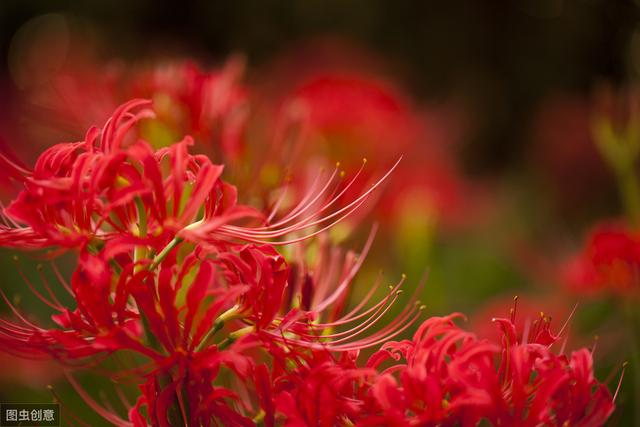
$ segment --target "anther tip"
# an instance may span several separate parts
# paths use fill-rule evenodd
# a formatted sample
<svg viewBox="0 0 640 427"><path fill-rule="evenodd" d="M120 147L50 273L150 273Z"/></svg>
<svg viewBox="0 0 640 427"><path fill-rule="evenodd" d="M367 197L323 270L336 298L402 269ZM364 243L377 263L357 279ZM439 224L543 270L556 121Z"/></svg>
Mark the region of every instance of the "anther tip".
<svg viewBox="0 0 640 427"><path fill-rule="evenodd" d="M366 157L364 158L363 159L363 164L366 164L368 161Z"/></svg>
<svg viewBox="0 0 640 427"><path fill-rule="evenodd" d="M427 306L426 308L426 305L421 305L419 308L419 310L423 311L426 310Z"/></svg>

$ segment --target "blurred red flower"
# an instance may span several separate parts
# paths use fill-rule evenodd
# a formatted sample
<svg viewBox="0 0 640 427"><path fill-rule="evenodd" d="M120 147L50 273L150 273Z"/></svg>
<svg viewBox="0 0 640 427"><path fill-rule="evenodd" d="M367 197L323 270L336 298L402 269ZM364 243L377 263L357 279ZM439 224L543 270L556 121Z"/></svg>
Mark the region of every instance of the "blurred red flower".
<svg viewBox="0 0 640 427"><path fill-rule="evenodd" d="M604 292L622 295L635 294L640 290L639 286L640 260L640 234L622 225L615 225L606 224L596 226L591 232L582 251L569 260L564 267L563 272L564 281L569 288L576 292L588 294L600 293Z"/></svg>

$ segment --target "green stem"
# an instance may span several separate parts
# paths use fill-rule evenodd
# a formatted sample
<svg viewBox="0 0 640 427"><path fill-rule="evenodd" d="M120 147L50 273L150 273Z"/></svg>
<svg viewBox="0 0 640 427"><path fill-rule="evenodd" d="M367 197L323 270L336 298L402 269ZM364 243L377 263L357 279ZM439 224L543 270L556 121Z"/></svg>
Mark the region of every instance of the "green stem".
<svg viewBox="0 0 640 427"><path fill-rule="evenodd" d="M171 251L184 240L179 237L175 237L172 241L163 248L161 252L156 255L153 260L149 267L149 270L153 270L158 267Z"/></svg>
<svg viewBox="0 0 640 427"><path fill-rule="evenodd" d="M224 321L222 321L218 319L214 324L214 326L205 336L197 347L196 350L198 352L202 351L203 349L207 347L208 343L217 332L221 330L224 326Z"/></svg>
<svg viewBox="0 0 640 427"><path fill-rule="evenodd" d="M197 347L196 351L202 351L208 344L208 343L215 334L223 328L226 322L238 318L241 314L237 305L235 305L220 315L216 320L213 327L205 336Z"/></svg>
<svg viewBox="0 0 640 427"><path fill-rule="evenodd" d="M145 208L142 199L138 196L135 201L138 212L138 233L140 237L146 237L147 233L147 216ZM148 253L147 247L142 245L136 245L134 251L134 261L136 264L134 268L134 272L139 272L143 267L137 264L141 260L146 258Z"/></svg>
<svg viewBox="0 0 640 427"><path fill-rule="evenodd" d="M135 201L138 212L138 225L139 233L141 237L145 237L147 233L147 216L143 201L140 197L136 197Z"/></svg>
<svg viewBox="0 0 640 427"><path fill-rule="evenodd" d="M232 332L218 344L218 350L224 350L232 344L238 339L243 336L253 331L255 327L251 326L246 327Z"/></svg>
<svg viewBox="0 0 640 427"><path fill-rule="evenodd" d="M617 172L619 186L621 195L630 224L634 227L640 227L640 186L634 169L634 165L632 162Z"/></svg>
<svg viewBox="0 0 640 427"><path fill-rule="evenodd" d="M633 117L624 132L616 132L609 120L601 118L595 121L593 129L594 139L602 157L610 166L616 177L621 198L630 224L634 227L640 227L640 187L636 170L636 166L640 149L640 140L637 117Z"/></svg>

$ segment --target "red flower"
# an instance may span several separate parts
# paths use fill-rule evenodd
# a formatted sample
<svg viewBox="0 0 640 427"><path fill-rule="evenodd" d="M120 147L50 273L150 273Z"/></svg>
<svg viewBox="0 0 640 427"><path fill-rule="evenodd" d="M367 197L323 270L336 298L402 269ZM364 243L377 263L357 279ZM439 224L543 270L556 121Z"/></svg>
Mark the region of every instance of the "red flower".
<svg viewBox="0 0 640 427"><path fill-rule="evenodd" d="M640 237L636 232L620 226L598 226L591 233L583 250L566 264L563 271L564 281L570 289L583 293L607 292L619 294L636 293L638 289L640 261Z"/></svg>
<svg viewBox="0 0 640 427"><path fill-rule="evenodd" d="M29 125L25 132L35 145L41 147L42 143L80 137L86 129L108 119L112 112L119 104L134 98L152 99L156 105L156 117L145 126L144 132L147 137L153 136L155 147L168 145L183 135L189 134L216 159L228 161L236 160L244 149L244 132L248 112L247 91L240 82L244 69L242 60L232 59L219 68L205 69L190 61L165 61L151 65L139 64L125 67L118 61L99 61L88 55L78 54L79 49L75 49L62 68L49 75L45 84L35 85L26 91L22 109ZM95 46L82 46L92 50Z"/></svg>
<svg viewBox="0 0 640 427"><path fill-rule="evenodd" d="M289 345L283 346L268 344L273 367L270 373L266 367L259 367L256 373L255 383L264 417L265 425L307 426L309 425L327 427L338 425L352 425L367 413L363 412L364 396L368 389L368 378L376 374L372 369L360 368L356 366L357 352L344 352L337 356L324 349L311 349ZM283 424L275 423L282 420Z"/></svg>
<svg viewBox="0 0 640 427"><path fill-rule="evenodd" d="M12 221L22 222L30 227L6 228L0 234L0 240L4 245L21 246L52 246L81 247L88 244L97 244L114 239L123 242L137 242L160 248L177 235L179 231L198 220L204 222L211 220L217 224L245 216L258 216L250 208L235 206L235 190L219 179L224 167L212 164L205 156L189 155L186 148L193 142L188 138L168 148L154 152L148 143L135 137L131 130L138 121L154 116L152 111L145 108L151 105L148 101L135 100L121 106L101 131L92 128L83 142L55 145L40 156L33 172L23 178L25 188L4 213ZM189 197L190 203L185 203L185 197ZM204 205L204 214L198 213Z"/></svg>
<svg viewBox="0 0 640 427"><path fill-rule="evenodd" d="M132 77L128 97L139 97L152 99L156 103L157 119L161 126L166 126L173 135L190 134L197 143L209 150L214 158L231 162L237 160L245 149L244 135L249 108L247 90L238 82L242 77L244 66L242 60L236 58L229 61L221 69L204 70L191 61L171 62L137 70Z"/></svg>
<svg viewBox="0 0 640 427"><path fill-rule="evenodd" d="M406 364L393 366L380 374L372 388L371 403L373 416L365 421L363 425L385 424L390 425L414 424L427 425L452 425L459 421L466 425L475 425L481 418L481 408L492 404L488 390L482 389L497 385L492 361L498 346L477 340L473 334L461 330L452 322L458 315L453 315L443 318L431 318L423 323L411 341L389 342L368 360L367 367L378 368L389 359L397 361L404 357Z"/></svg>
<svg viewBox="0 0 640 427"><path fill-rule="evenodd" d="M245 426L251 421L241 414L250 411L249 407L239 411L232 402L240 402L237 393L214 384L221 367L231 369L239 380L246 380L252 373L253 359L246 354L259 343L241 319L236 322L230 314L230 309L261 291L266 293L268 289L255 289L287 278L286 264L266 248L245 247L239 252L253 254L260 266L251 266L249 270L260 279L260 283L228 282L225 278L228 264L241 262L240 258L227 261L206 259L202 250L179 256L180 246L168 254L161 264L154 267L149 260L132 261L131 250L120 245L107 244L97 255L83 253L69 289L78 307L72 311L62 307L53 293L47 300L34 288L43 301L60 312L53 317L59 327L54 329L41 328L25 319L14 309L21 323L2 320L0 326L0 341L5 349L29 357L49 354L65 362L78 360L84 364L91 364L89 357L127 350L141 354L143 362L112 373L114 381L138 376L146 378L141 388L144 396L130 415L139 421L143 419L139 412L140 406L146 406L152 425L169 425L178 407L188 407L188 425L206 425L212 417L232 424L242 419ZM80 390L89 406L110 419L115 416ZM262 322L267 328L270 317L259 318L258 305L253 305L254 313L242 318ZM269 270L272 264L285 270ZM275 259L257 256L263 253L270 255ZM225 337L217 333L225 327Z"/></svg>
<svg viewBox="0 0 640 427"><path fill-rule="evenodd" d="M430 425L476 425L484 419L495 425L520 425L524 426L551 425L602 425L614 410L613 401L606 387L594 380L591 355L586 348L573 353L570 357L556 354L549 348L558 339L550 332L548 319L542 319L534 324L522 341L518 340L513 318L496 320L503 330L504 336L501 345L479 340L472 334L459 329L453 322L457 314L442 318L432 318L423 323L411 341L389 342L367 362L369 367L379 367L384 361L406 359L406 364L391 366L378 377L373 385L369 403L373 416L363 421L361 425L405 425L409 424ZM499 362L497 368L493 362L497 357Z"/></svg>
<svg viewBox="0 0 640 427"><path fill-rule="evenodd" d="M236 307L238 314L255 324L257 328L265 328L271 325L281 307L285 288L289 274L289 270L283 257L276 252L273 247L249 245L237 251L227 251L218 255L218 259L225 270L225 278L230 287L239 286L247 287L247 292L243 292Z"/></svg>
<svg viewBox="0 0 640 427"><path fill-rule="evenodd" d="M390 183L394 188L386 191L374 214L383 221L391 220L388 229L393 230L394 220L407 214L408 209L428 209L434 218L446 224L461 224L469 221L465 211L470 197L462 197L469 188L462 178L451 151L460 139L460 129L465 127L457 108L415 106L410 97L392 80L385 77L376 61L371 59L367 53L340 43L318 42L305 43L277 60L271 70L267 70L269 83L261 94L272 118L273 138L263 175L269 177L281 169L298 180L305 180L308 163L323 163L326 158L336 158L346 163L347 170L363 157L381 165L390 165L402 154L405 158L401 173L403 178Z"/></svg>
<svg viewBox="0 0 640 427"><path fill-rule="evenodd" d="M57 312L52 318L59 328L51 329L42 328L28 320L17 311L2 292L5 302L12 310L20 322L15 323L0 319L0 340L3 344L3 349L22 356L35 357L50 355L65 362L76 359L85 359L90 356L102 353L108 354L119 350L128 349L139 352L145 356L157 359L161 356L153 349L145 347L140 341L142 329L138 321L139 315L130 306L113 299L111 287L115 276L112 271L109 260L113 253L108 250L100 256L95 256L85 253L80 256L78 268L73 275L70 287L55 269L60 282L57 287L62 287L72 295L78 307L72 310L62 306L48 282L44 282L49 296L46 298L27 280L28 285L41 300Z"/></svg>
<svg viewBox="0 0 640 427"><path fill-rule="evenodd" d="M352 184L353 179L342 188L336 181L336 170L323 185L315 187L290 214L267 225L256 227L231 226L226 223L243 218L260 217L257 211L237 204L237 190L221 180L222 166L213 164L206 156L188 154L187 149L192 140L187 137L181 142L154 152L148 143L136 137L133 128L138 121L154 116L147 101L135 100L121 106L101 131L92 128L83 142L55 145L40 156L33 172L23 177L25 188L5 212L8 221L26 223L27 227L1 227L0 243L5 246L40 247L59 245L66 247L81 247L87 245L98 245L111 240L148 245L159 251L173 239L185 239L203 244L217 245L220 241L238 239L261 243L299 232L306 233L300 237L284 240L281 244L297 241L317 234L345 218L358 208L389 174L342 206L337 202ZM24 171L15 166L16 173ZM336 196L329 196L331 188ZM320 206L315 205L320 200L324 200Z"/></svg>

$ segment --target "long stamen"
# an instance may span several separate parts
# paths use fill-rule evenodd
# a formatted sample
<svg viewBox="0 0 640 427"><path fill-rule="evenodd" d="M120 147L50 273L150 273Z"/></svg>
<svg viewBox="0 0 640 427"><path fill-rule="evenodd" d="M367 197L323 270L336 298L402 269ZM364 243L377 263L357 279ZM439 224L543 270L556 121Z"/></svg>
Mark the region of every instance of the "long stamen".
<svg viewBox="0 0 640 427"><path fill-rule="evenodd" d="M352 336L356 332L360 333L359 329L365 330L386 313L395 302L401 294L400 290L390 293L390 294L375 307L374 313L365 320L359 323L352 328L338 333L322 335L319 337L326 338L337 338L346 335ZM315 324L310 325L316 327L313 329L319 329L324 330L327 326L319 328ZM316 336L316 334L303 334L303 336L312 337ZM329 327L334 325L328 324ZM339 340L333 342L341 342Z"/></svg>
<svg viewBox="0 0 640 427"><path fill-rule="evenodd" d="M290 226L278 229L270 229L274 227L265 227L268 231L257 228L240 227L229 225L222 225L216 232L230 237L234 237L258 243L268 243L281 245L292 243L309 238L322 232L341 221L352 213L365 202L369 195L381 185L395 169L401 160L401 157L387 172L384 176L377 181L366 191L346 205L339 209L329 214L316 219L323 211L337 201L344 191L340 193L326 204L318 211ZM310 233L302 237L286 241L274 241L264 240L280 237L293 232L307 229L314 226L326 223L329 221L333 221L332 223L318 231Z"/></svg>
<svg viewBox="0 0 640 427"><path fill-rule="evenodd" d="M322 348L333 351L347 351L371 347L379 344L396 336L404 331L414 323L420 316L420 312L426 308L417 301L404 308L402 312L391 322L379 331L371 336L353 341L354 338L376 323L379 318L386 314L397 298L399 292L394 289L394 300L389 304L383 304L382 314L377 311L368 319L364 322L364 326L357 326L349 331L350 335L338 339L327 342L308 341L291 337L285 337L284 330L280 330L280 334L269 331L267 333L277 339L294 344L315 349L320 349ZM316 337L320 339L329 337L321 335L321 330L318 330ZM421 288L420 285L411 298L413 300ZM301 337L307 336L311 336L311 334L300 334Z"/></svg>
<svg viewBox="0 0 640 427"><path fill-rule="evenodd" d="M51 288L49 281L46 277L44 273L44 267L41 263L37 265L37 270L40 276L42 282L46 289L48 294L50 295L52 299L58 306L62 306L62 305Z"/></svg>
<svg viewBox="0 0 640 427"><path fill-rule="evenodd" d="M353 266L347 275L333 293L333 294L320 303L315 309L316 311L321 312L330 305L333 304L349 285L362 265L373 243L378 227L375 223L370 232L367 240L356 263Z"/></svg>
<svg viewBox="0 0 640 427"><path fill-rule="evenodd" d="M67 290L70 295L73 295L73 292L67 281L62 275L56 264L52 261L50 265L57 279L62 286Z"/></svg>
<svg viewBox="0 0 640 427"><path fill-rule="evenodd" d="M47 299L37 290L35 288L31 282L26 276L20 267L18 257L14 255L13 259L14 263L19 274L23 280L27 285L35 296L48 306L62 313L63 309L59 303L52 302Z"/></svg>
<svg viewBox="0 0 640 427"><path fill-rule="evenodd" d="M73 426L71 419L76 422L80 425L84 427L92 427L83 421L72 411L66 406L55 391L52 385L48 385L47 387L51 393L54 399L54 401L61 405L61 407L65 409L64 411L60 411L62 416L65 420L66 424Z"/></svg>
<svg viewBox="0 0 640 427"><path fill-rule="evenodd" d="M3 291L0 288L0 295L10 309L21 321L35 330L42 331L44 330L40 328L23 317L17 309L9 300Z"/></svg>
<svg viewBox="0 0 640 427"><path fill-rule="evenodd" d="M279 227L292 221L302 214L314 205L327 190L338 173L339 162L327 181L321 189L315 194L315 188L318 184L318 180L324 171L322 169L314 181L310 189L298 205L279 221L275 223L267 225L268 226L254 228L255 231L268 230L272 228Z"/></svg>
<svg viewBox="0 0 640 427"><path fill-rule="evenodd" d="M65 376L69 382L75 390L85 402L89 406L97 413L105 419L115 425L119 427L133 427L133 424L120 418L96 402L76 381L67 371L64 371Z"/></svg>
<svg viewBox="0 0 640 427"><path fill-rule="evenodd" d="M352 321L358 320L366 316L381 305L385 304L398 288L399 284L394 288L391 289L387 296L365 311L359 312L371 298L379 286L382 278L379 276L374 283L374 284L369 292L362 301L348 313L337 320L327 323L314 323L309 326L316 328L329 328L342 325Z"/></svg>
<svg viewBox="0 0 640 427"><path fill-rule="evenodd" d="M394 325L394 328L386 328L385 333L386 335L379 333L374 335L367 340L363 340L341 346L330 346L330 349L337 351L348 351L374 347L387 341L397 336L402 333L410 327L420 318L420 313L427 308L423 305L414 305L414 309L409 310L406 315L401 318L398 318ZM402 327L395 329L396 324L402 324Z"/></svg>
<svg viewBox="0 0 640 427"><path fill-rule="evenodd" d="M613 397L613 402L615 403L616 400L619 392L621 388L622 380L623 380L627 365L628 365L628 362L624 362L622 366L622 371L617 385L616 390Z"/></svg>
<svg viewBox="0 0 640 427"><path fill-rule="evenodd" d="M565 329L569 324L574 315L575 314L579 304L577 301L573 308L565 322L560 330L557 335L560 336L562 335Z"/></svg>

